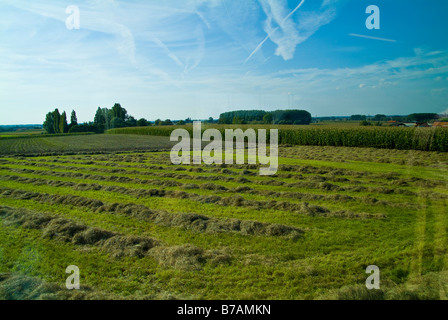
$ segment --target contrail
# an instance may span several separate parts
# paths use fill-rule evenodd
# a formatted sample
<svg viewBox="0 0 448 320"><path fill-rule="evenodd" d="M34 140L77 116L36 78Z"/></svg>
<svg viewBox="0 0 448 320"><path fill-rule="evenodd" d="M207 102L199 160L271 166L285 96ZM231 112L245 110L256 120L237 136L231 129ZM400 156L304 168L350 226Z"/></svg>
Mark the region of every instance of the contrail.
<svg viewBox="0 0 448 320"><path fill-rule="evenodd" d="M350 33L349 36L359 37L364 38L376 40L391 42L396 42L398 41L394 40L382 38L375 37L363 35L355 34Z"/></svg>
<svg viewBox="0 0 448 320"><path fill-rule="evenodd" d="M255 53L259 51L259 50L263 45L270 37L273 34L280 28L278 27L277 26L274 30L269 33L266 37L255 49L248 57L245 61L244 63L247 63ZM296 8L281 21L282 22L286 21L288 19L304 4L305 0L302 0Z"/></svg>

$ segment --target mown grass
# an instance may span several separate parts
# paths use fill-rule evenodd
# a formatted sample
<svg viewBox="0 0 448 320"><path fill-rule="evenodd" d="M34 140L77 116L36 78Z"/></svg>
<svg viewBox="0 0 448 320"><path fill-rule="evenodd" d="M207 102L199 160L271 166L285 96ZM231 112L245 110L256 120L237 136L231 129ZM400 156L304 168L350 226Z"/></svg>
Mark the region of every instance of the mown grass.
<svg viewBox="0 0 448 320"><path fill-rule="evenodd" d="M0 271L34 277L63 287L66 277L65 268L72 263L81 268L81 283L91 291L77 298L141 298L160 299L174 297L201 299L314 299L331 298L352 299L443 298L443 283L433 279L445 279L448 244L447 188L448 178L446 171L448 160L443 154L415 153L415 159L423 159L421 163L401 164L402 160L410 161L408 151L395 151L391 163L379 162L385 157L382 150L360 149L339 160L340 149L324 147L322 156L314 147L281 148L280 169L277 177L256 176L257 168L238 166L217 167L202 166L203 172L195 172L198 167L183 165L185 170L176 171L179 167L171 166L166 152L99 155L79 155L0 159L0 204L11 208L28 210L28 215L43 214L56 216L87 227L105 230L127 236L152 237L170 248L187 245L216 254L218 259L206 259L196 270L187 270L177 267L175 262L165 263L155 256L131 257L115 257L99 244L83 245L46 238L41 231L7 223L0 218ZM51 201L59 196L88 198L108 204L113 203L140 205L152 210L178 215L193 213L224 220L232 218L282 224L304 230L303 236L295 239L235 232L208 232L174 225L168 226L122 211L99 211L95 208ZM201 202L200 197L241 197L247 201L282 201L288 204L302 204L305 200L287 197L280 192L297 192L325 197L305 201L312 205L327 207L330 211L347 210L360 214L364 212L385 214L383 218L309 215L299 211L253 207L248 203L223 205ZM366 267L372 264L380 266L383 291L374 294L363 289ZM190 197L180 198L165 196L137 196L131 193L138 189L185 192ZM199 188L187 189L165 183L197 184ZM207 184L222 186L229 190L200 189ZM8 196L3 190L23 190L20 196ZM26 193L47 194L46 201L31 197ZM108 186L126 188L126 192L105 191ZM324 189L320 182L326 182L343 189ZM354 199L347 202L332 196L350 195ZM237 191L240 186L248 187L256 193ZM387 204L364 202L372 197ZM160 185L145 185L145 181L161 181ZM98 190L82 190L90 185L98 185ZM363 186L367 189L355 193L351 188ZM288 185L300 182L297 188ZM12 175L23 180L11 180ZM267 196L270 191L279 193ZM272 185L279 181L286 184Z"/></svg>

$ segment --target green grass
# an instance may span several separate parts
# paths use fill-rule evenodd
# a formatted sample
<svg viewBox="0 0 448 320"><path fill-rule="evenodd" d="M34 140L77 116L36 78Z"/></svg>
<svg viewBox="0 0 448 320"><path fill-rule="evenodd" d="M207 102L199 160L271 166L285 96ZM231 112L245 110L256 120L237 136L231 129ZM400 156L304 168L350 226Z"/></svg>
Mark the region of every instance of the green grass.
<svg viewBox="0 0 448 320"><path fill-rule="evenodd" d="M25 209L28 215L39 213L62 218L81 225L130 236L152 237L169 247L190 245L200 249L229 256L230 260L205 260L197 270L187 270L163 264L153 256L115 258L98 244L81 245L43 237L42 231L11 223L0 217L0 271L37 278L63 287L66 277L65 268L73 263L81 269L81 285L89 287L95 294L82 298L144 298L159 299L171 297L201 299L275 299L370 298L362 287L366 278L365 267L375 264L381 269L382 290L375 298L443 298L443 283L433 279L446 279L448 250L447 176L448 158L447 154L430 152L322 147L280 148L280 169L276 177L263 177L256 175L243 175L246 166L202 166L203 172L194 172L197 166L181 165L186 170L176 171L179 167L171 165L168 152L142 152L89 155L66 155L0 158L0 204L16 210ZM305 234L294 240L280 236L246 235L236 232L203 232L174 225L169 226L122 211L97 211L96 207L57 202L60 195L70 199L81 197L102 202L144 206L149 210L177 214L193 213L220 220L235 219L285 225L302 229ZM253 207L251 203L270 201L301 205L306 200L287 197L292 192L310 197L308 204L328 208L329 215L309 215L292 210ZM189 197L181 198L169 196L142 197L132 192L143 190L183 191ZM202 198L213 196L224 198L241 196L246 202L225 205L204 202ZM367 217L331 216L340 209L359 214L366 213L383 214L384 218ZM199 188L207 184L228 188L220 191ZM322 181L341 188L332 190L322 189ZM240 186L251 187L248 192L237 191ZM352 196L349 202L335 196ZM117 191L107 191L109 187L122 187ZM192 184L199 186L192 189L183 187ZM84 189L96 185L98 190ZM365 187L360 191L352 191L356 187ZM176 182L178 187L163 183ZM273 185L280 180L284 185ZM256 174L257 168L248 168ZM266 192L276 192L269 197Z"/></svg>

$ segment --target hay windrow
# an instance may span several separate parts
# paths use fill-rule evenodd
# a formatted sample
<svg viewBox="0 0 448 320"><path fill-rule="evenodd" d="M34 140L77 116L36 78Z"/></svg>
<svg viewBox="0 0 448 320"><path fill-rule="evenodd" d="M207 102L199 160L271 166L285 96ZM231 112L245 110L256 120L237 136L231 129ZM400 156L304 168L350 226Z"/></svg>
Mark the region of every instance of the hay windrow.
<svg viewBox="0 0 448 320"><path fill-rule="evenodd" d="M142 205L113 203L114 204L105 204L98 200L83 197L68 195L53 195L14 189L0 188L0 196L4 196L16 199L32 200L44 203L69 205L86 208L99 213L119 213L134 217L139 219L169 227L178 227L199 232L215 233L226 232L232 232L246 234L250 234L237 226L245 221L233 219L227 220L219 219L191 213L172 213L164 211L158 211L152 210ZM280 235L276 234L272 236L282 236L288 238L296 239L304 232L298 228L285 226L284 233ZM263 235L271 235L267 231L272 224L267 223L260 223L263 230L256 234ZM311 210L321 211L324 209L317 209L311 205ZM230 201L244 201L239 199ZM224 200L224 204L229 200Z"/></svg>
<svg viewBox="0 0 448 320"><path fill-rule="evenodd" d="M157 197L162 197L184 199L188 199L205 203L211 203L223 206L248 207L253 207L259 209L269 209L286 211L310 215L314 215L318 212L328 214L329 210L320 206L314 206L316 210L311 211L309 210L302 210L302 204L274 200L268 201L247 200L239 194L228 197L220 197L216 195L210 196L201 196L197 194L176 190L152 189L131 189L119 186L114 186L82 183L78 184L68 181L64 181L66 182L13 176L2 176L0 179L11 179L17 182L35 184L39 185L44 184L61 187L67 187L82 191L89 190L111 192L128 195L138 198ZM324 199L334 201L348 201L353 199L348 196L340 195L323 195L305 194L286 192L272 193L269 191L257 191L246 186L242 186L233 191L237 193L245 193L261 195L265 195L268 193L272 196L276 196L286 198L293 198L305 201L316 201ZM221 186L208 183L200 187L202 189L227 192L225 191L231 191ZM324 182L321 187L327 190L340 190L340 188L331 184ZM30 194L24 194L23 199L33 196ZM97 204L88 204L88 208ZM64 203L65 200L59 199L60 203ZM398 193L399 191L392 189L392 192ZM341 217L337 215L331 215L334 217ZM407 194L405 191L399 194ZM352 217L357 217L353 213ZM377 202L370 202L373 204ZM102 204L96 203L100 206Z"/></svg>
<svg viewBox="0 0 448 320"><path fill-rule="evenodd" d="M92 228L69 220L23 209L18 209L5 206L0 206L0 216L8 225L17 225L26 228L41 230L43 238L71 243L82 246L87 245L92 245L109 253L113 258L130 257L135 257L142 258L146 256L154 257L162 266L177 268L184 270L198 270L210 259L214 265L218 262L228 263L231 259L230 255L224 251L214 250L210 250L206 251L195 246L189 244L181 246L166 246L160 241L151 237L128 236L96 228ZM35 221L41 221L40 225Z"/></svg>

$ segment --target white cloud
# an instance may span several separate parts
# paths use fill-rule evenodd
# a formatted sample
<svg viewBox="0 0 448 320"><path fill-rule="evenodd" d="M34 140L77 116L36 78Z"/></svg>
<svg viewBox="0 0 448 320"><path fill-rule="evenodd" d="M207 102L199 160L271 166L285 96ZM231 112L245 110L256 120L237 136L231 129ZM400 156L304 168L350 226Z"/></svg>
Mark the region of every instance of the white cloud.
<svg viewBox="0 0 448 320"><path fill-rule="evenodd" d="M306 2L303 0L291 11L286 0L260 0L263 10L267 17L264 25L264 29L268 36L257 46L248 59L259 50L268 38L277 45L275 54L282 57L285 61L293 58L298 45L304 42L309 38L323 26L333 21L336 16L336 8L332 5L339 1L324 1L319 11L309 12L299 12L298 22L295 21L293 14Z"/></svg>

